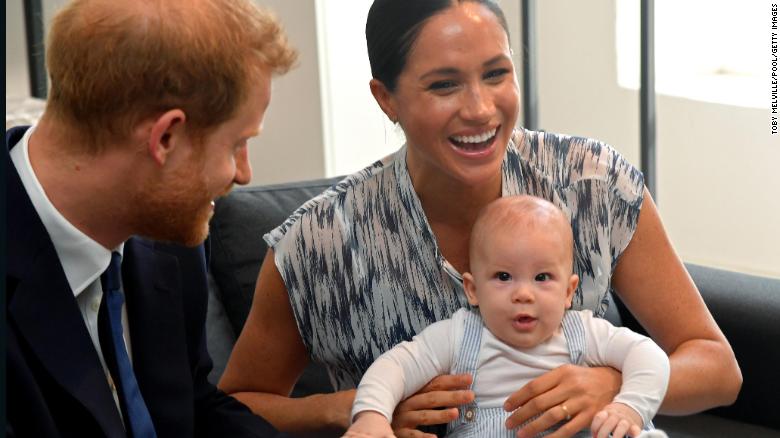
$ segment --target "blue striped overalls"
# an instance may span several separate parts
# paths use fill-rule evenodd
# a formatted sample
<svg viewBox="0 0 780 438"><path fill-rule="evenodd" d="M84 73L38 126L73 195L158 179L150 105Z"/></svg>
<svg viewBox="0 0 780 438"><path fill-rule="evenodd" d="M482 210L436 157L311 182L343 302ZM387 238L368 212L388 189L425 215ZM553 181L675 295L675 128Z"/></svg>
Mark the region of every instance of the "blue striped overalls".
<svg viewBox="0 0 780 438"><path fill-rule="evenodd" d="M519 428L509 430L503 425L510 414L500 407L490 408L481 408L473 402L463 406L459 410L459 418L449 423L447 429L447 437L462 437L487 438L499 437L514 438ZM481 336L483 328L483 321L477 309L472 308L465 317L463 338L452 374L468 373L473 375L472 388L477 374L476 367L481 344ZM572 364L581 365L585 349L586 336L581 318L568 310L563 317L562 326ZM549 434L562 425L561 423L536 436L543 436ZM589 437L591 432L584 430L575 436Z"/></svg>

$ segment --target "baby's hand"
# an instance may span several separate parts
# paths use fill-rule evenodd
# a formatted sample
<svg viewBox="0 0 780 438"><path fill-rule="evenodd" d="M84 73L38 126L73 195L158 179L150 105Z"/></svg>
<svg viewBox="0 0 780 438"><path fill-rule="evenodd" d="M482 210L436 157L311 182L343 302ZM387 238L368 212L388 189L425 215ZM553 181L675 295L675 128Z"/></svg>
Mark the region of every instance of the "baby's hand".
<svg viewBox="0 0 780 438"><path fill-rule="evenodd" d="M350 427L341 438L396 438L394 434L391 426L387 419L380 413L373 411L366 411L358 413L356 419Z"/></svg>
<svg viewBox="0 0 780 438"><path fill-rule="evenodd" d="M638 436L641 432L643 424L641 417L635 410L624 404L620 403L611 403L605 407L594 416L591 426L593 437L604 438L611 436L615 438L622 438L627 435L633 437Z"/></svg>

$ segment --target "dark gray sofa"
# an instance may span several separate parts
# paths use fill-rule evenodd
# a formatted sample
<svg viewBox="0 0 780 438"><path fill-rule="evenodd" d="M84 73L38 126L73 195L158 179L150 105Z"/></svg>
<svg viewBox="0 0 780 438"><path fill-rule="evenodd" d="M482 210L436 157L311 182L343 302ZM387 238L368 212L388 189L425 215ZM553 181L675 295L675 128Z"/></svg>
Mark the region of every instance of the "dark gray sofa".
<svg viewBox="0 0 780 438"><path fill-rule="evenodd" d="M657 427L665 429L671 437L780 437L780 323L780 280L742 274L693 265L687 266L713 315L731 343L742 370L744 381L738 400L734 405L691 416L677 417L658 416L654 421ZM241 188L217 201L215 214L211 224L211 264L209 313L207 325L208 343L216 367L209 378L216 382L221 374L236 338L246 319L253 295L255 280L267 248L261 236L279 224L302 203L329 187L338 179L319 180L261 187ZM332 390L327 374L315 363L307 368L292 395L299 396ZM607 316L614 323L641 330L637 323L619 302Z"/></svg>

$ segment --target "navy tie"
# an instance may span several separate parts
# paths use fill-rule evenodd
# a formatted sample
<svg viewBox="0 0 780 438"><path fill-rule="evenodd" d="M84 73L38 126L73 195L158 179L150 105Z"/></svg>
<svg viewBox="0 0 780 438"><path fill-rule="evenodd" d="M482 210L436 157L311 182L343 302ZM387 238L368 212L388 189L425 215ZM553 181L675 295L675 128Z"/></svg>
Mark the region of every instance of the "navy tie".
<svg viewBox="0 0 780 438"><path fill-rule="evenodd" d="M101 281L104 293L103 301L106 306L100 311L107 311L106 315L110 329L110 336L101 336L101 343L106 361L110 366L115 382L118 381L118 391L126 426L129 436L136 438L157 438L150 414L143 399L128 356L123 337L122 317L123 294L120 289L121 261L121 254L112 251L111 261L109 266L101 277Z"/></svg>

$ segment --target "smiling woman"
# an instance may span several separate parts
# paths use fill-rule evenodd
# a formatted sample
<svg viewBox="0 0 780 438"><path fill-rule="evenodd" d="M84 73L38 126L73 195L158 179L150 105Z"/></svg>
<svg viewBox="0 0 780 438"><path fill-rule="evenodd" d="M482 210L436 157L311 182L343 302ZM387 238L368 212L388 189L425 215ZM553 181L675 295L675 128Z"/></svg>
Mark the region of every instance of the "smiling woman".
<svg viewBox="0 0 780 438"><path fill-rule="evenodd" d="M489 9L475 2L466 2L461 6L432 16L421 29L396 80L390 80L388 85L376 78L370 82L371 91L384 112L402 127L407 139L407 166L419 198L451 203L451 199L444 199L448 192L455 195L477 189L486 197L496 197L500 192L500 166L519 111L519 94L509 47L508 37L501 20ZM467 254L460 248L455 256L448 258L460 272L467 267Z"/></svg>
<svg viewBox="0 0 780 438"><path fill-rule="evenodd" d="M491 0L375 0L368 15L366 34L372 77L370 89L382 111L402 128L408 141L393 154L348 177L310 201L264 237L270 248L260 273L250 314L219 384L283 430L292 432L342 430L349 424L354 388L370 364L383 352L468 305L462 275L470 270L468 239L479 210L499 197L528 194L546 199L562 210L574 233L574 271L581 280L572 297L572 307L603 317L612 293L616 291L671 359L671 380L661 411L690 412L733 401L742 379L729 345L712 319L667 238L654 205L644 189L642 174L611 147L596 140L516 129L519 99L504 16ZM509 395L505 407L510 413L505 425L511 429L534 417L521 431L529 437L566 418L571 419L552 436L568 436L589 425L597 412L610 403L620 389L621 377L613 368L569 366L550 371ZM392 420L396 436L410 436L417 426L448 423L458 417L457 407L473 399L470 376L441 376L399 405ZM338 392L292 400L287 395L309 360L325 364Z"/></svg>

